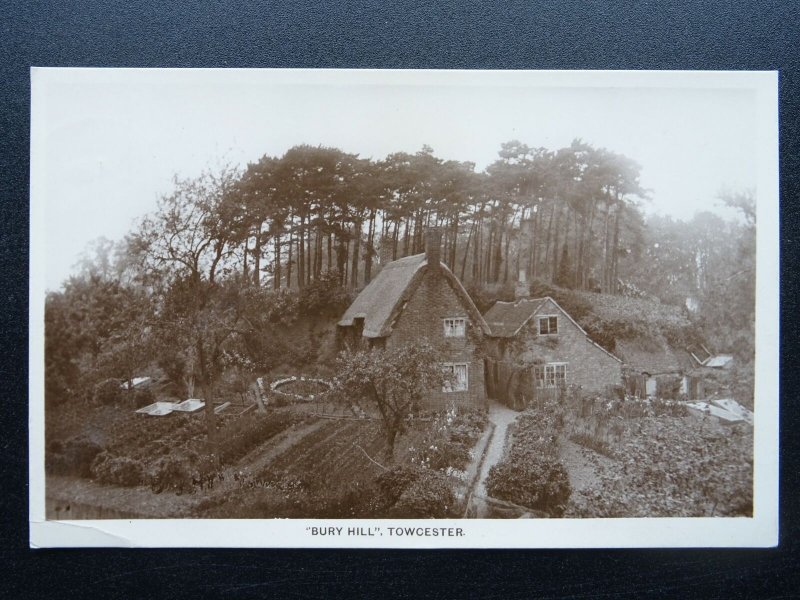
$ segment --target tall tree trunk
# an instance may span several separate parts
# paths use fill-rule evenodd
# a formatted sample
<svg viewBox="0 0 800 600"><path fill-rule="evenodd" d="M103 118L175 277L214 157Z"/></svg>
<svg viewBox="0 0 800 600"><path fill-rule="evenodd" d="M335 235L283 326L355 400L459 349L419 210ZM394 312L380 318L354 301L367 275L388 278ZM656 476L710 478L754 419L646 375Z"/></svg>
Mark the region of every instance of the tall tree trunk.
<svg viewBox="0 0 800 600"><path fill-rule="evenodd" d="M541 217L541 210L536 210L534 218L533 231L533 235L530 246L529 267L528 277L530 282L537 277L538 267L538 254L537 250Z"/></svg>
<svg viewBox="0 0 800 600"><path fill-rule="evenodd" d="M360 246L361 236L362 220L359 216L355 221L353 228L353 248L351 260L351 272L350 283L352 288L355 289L358 285L358 267L360 255Z"/></svg>
<svg viewBox="0 0 800 600"><path fill-rule="evenodd" d="M243 245L243 259L242 276L244 281L247 282L249 278L248 275L248 251L249 239L245 238Z"/></svg>
<svg viewBox="0 0 800 600"><path fill-rule="evenodd" d="M550 262L551 239L553 222L556 209L556 204L554 199L552 202L552 208L549 219L545 243L545 252L542 277L546 277L547 272Z"/></svg>
<svg viewBox="0 0 800 600"><path fill-rule="evenodd" d="M253 254L253 281L256 287L260 287L261 262L262 248L262 242L263 244L261 229L261 224L259 224L256 230L256 237Z"/></svg>
<svg viewBox="0 0 800 600"><path fill-rule="evenodd" d="M469 231L468 236L464 250L464 254L461 266L460 273L460 278L463 283L464 279L467 260L469 255L470 246L475 230L476 221L474 219Z"/></svg>
<svg viewBox="0 0 800 600"><path fill-rule="evenodd" d="M333 249L332 238L333 234L331 230L327 234L327 270L330 272L332 269L332 263Z"/></svg>
<svg viewBox="0 0 800 600"><path fill-rule="evenodd" d="M195 348L197 356L198 378L197 378L202 395L202 399L205 403L205 412L208 444L217 466L220 464L220 458L219 445L216 427L216 415L214 411L213 398L213 388L206 360L207 358L202 336L198 332L195 342Z"/></svg>
<svg viewBox="0 0 800 600"><path fill-rule="evenodd" d="M313 252L312 269L313 276L316 280L318 277L319 269L319 265L318 261L319 257L320 237L320 230L319 226L315 229L314 238Z"/></svg>
<svg viewBox="0 0 800 600"><path fill-rule="evenodd" d="M511 236L510 234L510 230L507 230L505 234L505 244L503 264L503 282L506 283L508 282L509 268L509 256L510 240ZM513 217L512 222L513 224Z"/></svg>
<svg viewBox="0 0 800 600"><path fill-rule="evenodd" d="M614 228L612 248L611 289L611 293L616 294L618 291L617 278L618 280L618 267L619 245L619 232L620 220L622 209L622 204L619 194L617 194Z"/></svg>
<svg viewBox="0 0 800 600"><path fill-rule="evenodd" d="M337 262L336 266L338 273L340 285L344 286L346 279L345 280L347 269L347 251L349 242L342 236L341 231L337 234L336 247Z"/></svg>
<svg viewBox="0 0 800 600"><path fill-rule="evenodd" d="M311 220L309 217L309 222L306 233L307 255L306 275L306 279L307 285L311 283L313 273L312 266L312 253L311 224Z"/></svg>
<svg viewBox="0 0 800 600"><path fill-rule="evenodd" d="M563 246L566 251L566 255L568 256L568 250L567 250L569 243L570 221L568 209L564 208L567 212L565 220L566 222L566 226L563 243ZM571 272L566 275L565 281L567 285L565 287L569 288L574 287L574 282L572 273ZM564 258L562 254L562 262Z"/></svg>
<svg viewBox="0 0 800 600"><path fill-rule="evenodd" d="M458 215L455 215L452 219L452 237L450 249L450 254L449 267L452 272L455 272L455 268L457 257L457 249L459 229L459 222Z"/></svg>
<svg viewBox="0 0 800 600"><path fill-rule="evenodd" d="M296 238L297 250L297 270L298 288L303 289L305 282L305 217L301 215L300 222Z"/></svg>
<svg viewBox="0 0 800 600"><path fill-rule="evenodd" d="M368 229L367 245L364 270L364 281L367 285L371 280L371 275L373 258L375 253L374 248L375 221L376 217L376 211L374 208L370 214Z"/></svg>
<svg viewBox="0 0 800 600"><path fill-rule="evenodd" d="M482 226L480 215L475 226L475 240L473 245L472 272L473 281L476 285L481 283L481 248Z"/></svg>
<svg viewBox="0 0 800 600"><path fill-rule="evenodd" d="M484 275L483 281L488 282L492 282L492 273L491 264L492 252L494 248L493 240L494 236L494 225L490 224L487 228L487 238L485 242L485 254L483 271Z"/></svg>
<svg viewBox="0 0 800 600"><path fill-rule="evenodd" d="M558 271L559 254L558 249L559 249L560 225L562 209L560 205L557 205L558 209L556 213L554 227L554 237L552 261L552 272L550 281L555 281Z"/></svg>
<svg viewBox="0 0 800 600"><path fill-rule="evenodd" d="M602 293L609 293L609 225L611 210L610 198L606 198L606 211L604 227L603 265L602 270Z"/></svg>
<svg viewBox="0 0 800 600"><path fill-rule="evenodd" d="M294 232L290 231L289 236L288 246L287 267L287 275L286 279L287 283L287 289L291 289L292 261L293 263L293 247L294 243L293 238L293 233Z"/></svg>
<svg viewBox="0 0 800 600"><path fill-rule="evenodd" d="M280 233L276 233L274 240L274 251L275 255L274 260L274 267L273 271L274 275L273 280L273 286L275 289L279 289L281 285L281 237Z"/></svg>

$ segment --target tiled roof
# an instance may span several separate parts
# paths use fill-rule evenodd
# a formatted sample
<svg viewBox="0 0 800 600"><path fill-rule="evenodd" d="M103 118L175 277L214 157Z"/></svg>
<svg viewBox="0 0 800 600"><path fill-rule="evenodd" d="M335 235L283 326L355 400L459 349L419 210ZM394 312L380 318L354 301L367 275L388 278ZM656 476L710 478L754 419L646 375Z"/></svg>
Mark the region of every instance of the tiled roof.
<svg viewBox="0 0 800 600"><path fill-rule="evenodd" d="M535 313L546 299L521 299L514 302L508 302L498 301L490 308L484 316L493 337L511 337L515 335L528 319Z"/></svg>

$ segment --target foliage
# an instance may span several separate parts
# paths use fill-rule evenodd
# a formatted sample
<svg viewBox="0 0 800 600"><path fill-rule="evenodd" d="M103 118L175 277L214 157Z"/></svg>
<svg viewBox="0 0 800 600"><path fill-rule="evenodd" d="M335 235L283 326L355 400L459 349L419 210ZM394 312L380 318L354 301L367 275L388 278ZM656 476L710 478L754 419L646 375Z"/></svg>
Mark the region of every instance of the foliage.
<svg viewBox="0 0 800 600"><path fill-rule="evenodd" d="M94 401L103 404L114 404L126 393L121 387L123 383L120 379L110 378L102 381L95 385L93 396Z"/></svg>
<svg viewBox="0 0 800 600"><path fill-rule="evenodd" d="M596 435L592 435L584 431L579 431L569 436L570 441L590 449L602 455L612 458L616 456L613 449L605 440L600 438Z"/></svg>
<svg viewBox="0 0 800 600"><path fill-rule="evenodd" d="M165 491L172 491L180 494L193 491L196 482L199 478L196 466L198 462L196 454L175 454L159 457L151 466L149 472L149 486L156 494Z"/></svg>
<svg viewBox="0 0 800 600"><path fill-rule="evenodd" d="M453 518L452 512L455 505L455 495L452 487L446 477L439 472L427 470L416 470L411 472L411 477L405 479L410 482L403 487L396 501L388 510L388 516L395 518ZM399 486L395 486L395 493Z"/></svg>
<svg viewBox="0 0 800 600"><path fill-rule="evenodd" d="M445 413L435 413L429 428L419 445L410 449L411 461L414 465L453 474L462 473L472 459L472 450L486 426L488 419L485 411L474 411L458 412L454 406Z"/></svg>
<svg viewBox="0 0 800 600"><path fill-rule="evenodd" d="M558 457L558 437L563 426L563 412L552 410L552 405L548 404L540 408L529 409L518 418L514 426L512 442L502 460L491 468L486 484L487 491L494 497L548 513L553 516L562 516L571 493L570 485L566 470Z"/></svg>
<svg viewBox="0 0 800 600"><path fill-rule="evenodd" d="M753 483L752 458L752 428L745 426L726 429L705 419L663 415L659 416L646 416L629 423L622 441L615 454L621 459L600 472L600 486L582 490L571 502L567 515L585 517L646 517L747 516L752 514Z"/></svg>
<svg viewBox="0 0 800 600"><path fill-rule="evenodd" d="M562 516L571 493L570 483L565 469L561 462L552 456L542 455L531 455L526 462L514 460L497 464L491 468L487 482L487 490L494 497L531 508L544 511L555 517Z"/></svg>
<svg viewBox="0 0 800 600"><path fill-rule="evenodd" d="M339 317L347 308L352 300L351 294L341 286L341 275L336 271L325 271L310 284L304 287L298 294L299 315L309 317Z"/></svg>
<svg viewBox="0 0 800 600"><path fill-rule="evenodd" d="M125 457L115 456L108 452L101 452L94 460L91 466L91 474L93 479L100 483L116 485L127 487L134 487L142 484L145 480L145 468L140 460Z"/></svg>
<svg viewBox="0 0 800 600"><path fill-rule="evenodd" d="M536 279L530 283L530 291L531 297L538 298L549 296L574 319L580 322L588 315L592 312L592 305L580 295L575 293L570 290L552 285L540 279Z"/></svg>
<svg viewBox="0 0 800 600"><path fill-rule="evenodd" d="M332 397L349 404L353 403L367 407L371 411L376 410L380 413L387 441L386 457L391 460L393 454L396 437L404 432L408 418L418 407L425 393L441 387L445 382L445 375L441 367L442 360L439 352L426 342L390 350L359 351L352 353L343 352L337 362L337 372L331 392Z"/></svg>
<svg viewBox="0 0 800 600"><path fill-rule="evenodd" d="M85 477L90 477L92 464L95 459L104 449L102 445L86 436L80 435L69 439L63 443L57 442L49 444L46 456L46 472L55 475Z"/></svg>

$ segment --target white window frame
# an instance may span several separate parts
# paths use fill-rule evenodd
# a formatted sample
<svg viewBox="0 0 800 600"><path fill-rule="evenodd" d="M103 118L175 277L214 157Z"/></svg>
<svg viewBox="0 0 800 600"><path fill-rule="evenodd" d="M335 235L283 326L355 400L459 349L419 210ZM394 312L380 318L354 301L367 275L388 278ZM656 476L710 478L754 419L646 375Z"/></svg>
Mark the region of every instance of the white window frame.
<svg viewBox="0 0 800 600"><path fill-rule="evenodd" d="M567 362L553 362L534 366L534 386L540 389L550 389L558 387L560 385L566 385L568 381L568 375ZM563 377L561 381L557 375L559 368L563 368Z"/></svg>
<svg viewBox="0 0 800 600"><path fill-rule="evenodd" d="M443 325L444 337L461 338L466 337L466 329L467 325L466 321L466 317L448 317L443 319ZM460 331L458 325L460 324Z"/></svg>
<svg viewBox="0 0 800 600"><path fill-rule="evenodd" d="M559 331L559 318L557 314L551 315L537 315L537 329L539 335L558 335ZM548 332L543 334L542 330L542 319L548 319ZM549 319L555 319L556 323L555 332L550 331L550 324Z"/></svg>
<svg viewBox="0 0 800 600"><path fill-rule="evenodd" d="M456 367L464 367L464 372L463 387L455 387L449 382L445 382L442 388L442 392L447 393L469 391L469 363L443 363L442 367L445 371L450 370L454 377L456 377ZM458 385L458 379L453 384Z"/></svg>

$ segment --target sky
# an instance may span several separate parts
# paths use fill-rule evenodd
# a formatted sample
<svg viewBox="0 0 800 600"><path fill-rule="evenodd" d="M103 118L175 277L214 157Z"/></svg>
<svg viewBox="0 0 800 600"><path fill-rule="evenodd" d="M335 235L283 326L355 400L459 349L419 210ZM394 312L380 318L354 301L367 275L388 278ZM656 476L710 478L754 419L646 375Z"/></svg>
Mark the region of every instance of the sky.
<svg viewBox="0 0 800 600"><path fill-rule="evenodd" d="M501 143L515 139L532 146L557 150L576 138L630 157L641 165L641 183L651 194L642 207L646 214L663 214L689 220L698 209L727 214L716 198L721 189L756 190L758 159L756 92L736 79L647 73L590 74L554 72L438 72L185 70L35 69L32 92L32 200L43 204L44 223L41 228L45 247L46 289L59 289L90 242L100 237L118 241L172 189L173 176L190 177L225 163L244 166L266 154L277 157L296 144L324 145L378 160L395 151L415 152L427 143L439 158L475 162L479 172L496 159Z"/></svg>

